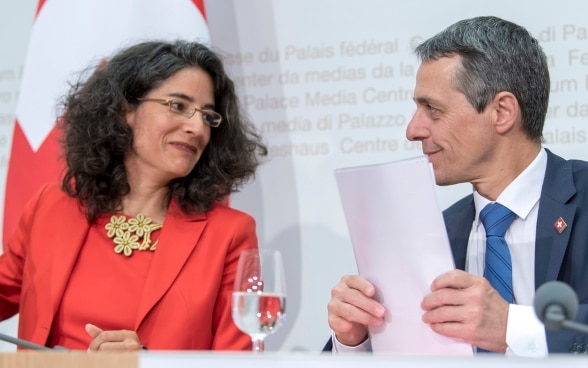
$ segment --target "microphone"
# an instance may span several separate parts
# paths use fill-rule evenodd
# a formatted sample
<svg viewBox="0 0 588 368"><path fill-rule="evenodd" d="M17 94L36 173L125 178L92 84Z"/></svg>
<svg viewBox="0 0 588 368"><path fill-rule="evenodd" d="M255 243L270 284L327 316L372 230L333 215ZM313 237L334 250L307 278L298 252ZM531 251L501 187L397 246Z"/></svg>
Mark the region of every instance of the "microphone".
<svg viewBox="0 0 588 368"><path fill-rule="evenodd" d="M537 316L543 323L547 329L556 331L563 328L586 334L588 334L588 326L574 321L578 310L579 303L577 295L574 291L568 284L558 281L551 281L542 285L537 289L534 300L534 309Z"/></svg>
<svg viewBox="0 0 588 368"><path fill-rule="evenodd" d="M1 333L0 334L0 341L3 341L14 344L21 347L33 350L58 350L65 351L69 350L60 346L56 346L52 348L40 345L21 339L17 338Z"/></svg>

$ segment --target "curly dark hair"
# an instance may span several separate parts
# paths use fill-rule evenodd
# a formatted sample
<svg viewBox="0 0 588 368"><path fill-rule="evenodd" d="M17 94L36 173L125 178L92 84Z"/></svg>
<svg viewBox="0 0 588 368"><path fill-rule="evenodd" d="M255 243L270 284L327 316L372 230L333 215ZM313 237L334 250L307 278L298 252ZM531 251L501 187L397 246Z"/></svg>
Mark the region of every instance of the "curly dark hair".
<svg viewBox="0 0 588 368"><path fill-rule="evenodd" d="M108 60L85 70L64 98L62 116L57 124L63 132L61 142L67 166L62 183L62 190L71 196L78 199L85 209L88 220L92 223L99 215L120 209L122 198L130 192L124 161L125 156L133 147L133 132L125 119L124 104L137 104L138 100L180 70L191 67L197 67L208 73L213 80L215 109L222 115L223 122L218 128L212 128L210 141L194 169L185 177L172 180L168 185L168 200L175 199L184 213L204 212L231 193L236 191L253 176L262 156L267 155L267 147L262 143L260 134L241 112L233 82L226 74L219 56L208 47L200 43L177 40L172 42L160 41L149 41L137 44L121 50Z"/></svg>

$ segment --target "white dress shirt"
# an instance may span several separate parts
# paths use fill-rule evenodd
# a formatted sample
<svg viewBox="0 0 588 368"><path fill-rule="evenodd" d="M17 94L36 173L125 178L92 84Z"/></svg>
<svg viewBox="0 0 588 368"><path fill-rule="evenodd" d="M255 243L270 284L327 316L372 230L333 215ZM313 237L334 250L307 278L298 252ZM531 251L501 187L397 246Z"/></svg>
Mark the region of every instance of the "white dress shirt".
<svg viewBox="0 0 588 368"><path fill-rule="evenodd" d="M535 291L535 266L535 241L539 202L547 164L547 154L543 148L534 160L500 195L496 201L512 210L517 216L505 234L505 238L511 254L513 275L513 289L515 304L510 304L507 325L506 342L508 346L506 356L545 357L548 351L544 327L536 316L532 305ZM472 274L482 276L484 271L485 263L485 230L479 218L479 213L490 201L474 191L474 201L476 212L469 239L466 262L466 271ZM371 351L371 344L369 339L355 347L346 346L337 341L333 332L333 352L350 352Z"/></svg>
<svg viewBox="0 0 588 368"><path fill-rule="evenodd" d="M543 325L536 316L533 307L533 301L535 290L535 243L539 201L547 164L547 153L542 149L534 160L499 196L496 201L513 211L517 216L506 232L505 238L511 252L513 289L515 304L510 305L509 310L506 341L508 346L506 355L542 357L547 355L548 349ZM484 272L485 262L486 237L484 227L479 218L480 211L491 202L474 191L473 195L476 213L469 239L466 263L466 271L472 274L482 276Z"/></svg>

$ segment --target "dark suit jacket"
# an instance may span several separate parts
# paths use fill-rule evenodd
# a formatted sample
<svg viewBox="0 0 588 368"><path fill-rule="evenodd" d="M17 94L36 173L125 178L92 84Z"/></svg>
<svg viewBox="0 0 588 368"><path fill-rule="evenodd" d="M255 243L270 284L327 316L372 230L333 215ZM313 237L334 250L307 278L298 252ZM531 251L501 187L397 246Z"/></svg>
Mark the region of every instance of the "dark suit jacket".
<svg viewBox="0 0 588 368"><path fill-rule="evenodd" d="M546 149L548 157L546 172L541 194L537 223L535 253L535 287L537 288L547 281L558 280L569 284L577 293L580 304L576 320L583 323L588 323L588 162L576 160L565 160ZM469 195L445 210L443 214L455 262L456 268L465 269L466 254L469 236L475 213L473 195ZM573 351L580 343L587 347L588 337L570 331L547 331L547 342L550 353ZM561 234L555 229L554 224L561 216L568 226Z"/></svg>
<svg viewBox="0 0 588 368"><path fill-rule="evenodd" d="M239 255L242 250L256 248L257 242L254 219L239 211L223 206L217 206L205 213L186 216L173 201L166 215L156 251L145 284L133 329L139 336L142 343L151 349L250 350L250 338L238 330L231 318L231 302L234 279ZM0 258L0 321L19 312L19 337L42 345L47 343L52 324L70 275L89 228L84 211L75 199L69 197L55 185L45 187L29 202L18 227ZM108 265L96 265L99 270ZM88 285L98 281L88 279ZM119 304L125 306L125 301L120 299Z"/></svg>

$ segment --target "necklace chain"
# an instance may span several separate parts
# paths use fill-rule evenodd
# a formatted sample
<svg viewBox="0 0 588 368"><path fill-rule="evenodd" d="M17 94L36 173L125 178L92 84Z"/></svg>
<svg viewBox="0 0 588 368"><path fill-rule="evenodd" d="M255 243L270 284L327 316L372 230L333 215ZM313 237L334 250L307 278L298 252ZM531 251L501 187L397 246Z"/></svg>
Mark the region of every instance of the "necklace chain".
<svg viewBox="0 0 588 368"><path fill-rule="evenodd" d="M141 214L127 220L125 216L111 216L110 222L105 225L108 237L113 239L115 245L114 252L118 254L123 254L128 257L132 256L133 251L143 251L148 250L152 252L156 250L158 240L152 243L151 234L155 231L162 228L162 224L158 224L152 223L152 219Z"/></svg>

